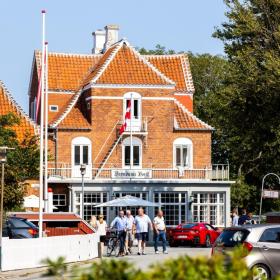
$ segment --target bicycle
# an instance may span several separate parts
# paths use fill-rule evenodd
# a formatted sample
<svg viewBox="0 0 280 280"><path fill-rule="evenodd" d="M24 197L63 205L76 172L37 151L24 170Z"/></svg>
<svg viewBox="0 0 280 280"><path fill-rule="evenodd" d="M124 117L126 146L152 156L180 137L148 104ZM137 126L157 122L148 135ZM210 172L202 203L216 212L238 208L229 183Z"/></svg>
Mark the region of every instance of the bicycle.
<svg viewBox="0 0 280 280"><path fill-rule="evenodd" d="M119 255L120 243L120 242L117 235L116 231L110 231L109 234L107 244L107 257L113 256L117 256Z"/></svg>

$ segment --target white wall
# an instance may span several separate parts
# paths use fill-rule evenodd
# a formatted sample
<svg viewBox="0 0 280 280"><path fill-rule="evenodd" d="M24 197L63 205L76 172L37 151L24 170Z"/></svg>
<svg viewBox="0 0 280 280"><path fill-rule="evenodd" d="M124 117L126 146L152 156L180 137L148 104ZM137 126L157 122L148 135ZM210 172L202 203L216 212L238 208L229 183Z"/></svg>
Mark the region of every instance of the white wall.
<svg viewBox="0 0 280 280"><path fill-rule="evenodd" d="M99 234L88 234L86 235L77 235L61 236L27 239L15 239L3 238L1 254L1 270L3 271L28 268L31 268L43 266L42 261L47 258L54 260L61 256L65 257L67 262L72 262L89 260L98 257L98 250Z"/></svg>

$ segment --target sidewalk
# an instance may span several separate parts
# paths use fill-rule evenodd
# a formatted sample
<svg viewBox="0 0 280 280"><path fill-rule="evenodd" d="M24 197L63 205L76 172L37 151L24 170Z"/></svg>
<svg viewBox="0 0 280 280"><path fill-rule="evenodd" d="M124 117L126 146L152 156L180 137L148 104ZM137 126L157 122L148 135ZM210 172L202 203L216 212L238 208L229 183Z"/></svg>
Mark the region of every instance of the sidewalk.
<svg viewBox="0 0 280 280"><path fill-rule="evenodd" d="M153 264L167 260L169 258L174 258L185 255L188 255L192 257L201 256L205 256L210 257L211 249L207 248L195 248L187 247L173 248L169 248L169 254L163 254L160 250L160 254L155 255L153 247L147 247L146 251L147 255L137 256L137 248L133 248L133 254L128 256L122 257L104 257L105 260L113 259L124 260L128 261L134 264L137 268L145 270L149 268ZM46 272L47 268L41 268L29 269L13 271L4 272L0 274L0 279L27 280L35 280L39 279L50 280L54 280L54 277L43 277L42 275ZM93 260L84 262L67 264L69 269L77 264L81 268L87 269L92 263L100 261L100 259L95 259Z"/></svg>

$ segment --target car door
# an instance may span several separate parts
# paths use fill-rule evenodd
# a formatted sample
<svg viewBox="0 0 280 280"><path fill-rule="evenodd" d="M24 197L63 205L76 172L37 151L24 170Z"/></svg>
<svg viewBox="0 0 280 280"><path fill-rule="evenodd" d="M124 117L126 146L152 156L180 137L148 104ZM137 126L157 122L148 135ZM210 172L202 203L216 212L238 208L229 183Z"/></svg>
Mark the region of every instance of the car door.
<svg viewBox="0 0 280 280"><path fill-rule="evenodd" d="M275 272L276 274L280 274L280 227L271 227L273 228L268 228L264 230L263 234L262 234L258 243L259 243L259 247L265 259Z"/></svg>

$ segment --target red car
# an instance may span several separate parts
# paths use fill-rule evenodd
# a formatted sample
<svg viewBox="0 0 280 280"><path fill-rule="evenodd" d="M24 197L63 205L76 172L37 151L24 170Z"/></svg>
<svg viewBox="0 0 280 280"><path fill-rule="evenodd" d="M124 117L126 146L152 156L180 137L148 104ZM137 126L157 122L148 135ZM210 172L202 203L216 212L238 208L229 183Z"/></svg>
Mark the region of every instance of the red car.
<svg viewBox="0 0 280 280"><path fill-rule="evenodd" d="M216 228L206 223L187 223L185 224L181 224L179 225L175 228L170 229L169 234L169 244L172 248L173 247L177 246L183 243L189 243L193 245L201 245L206 247L210 247L215 241L218 236L220 235L220 231Z"/></svg>

